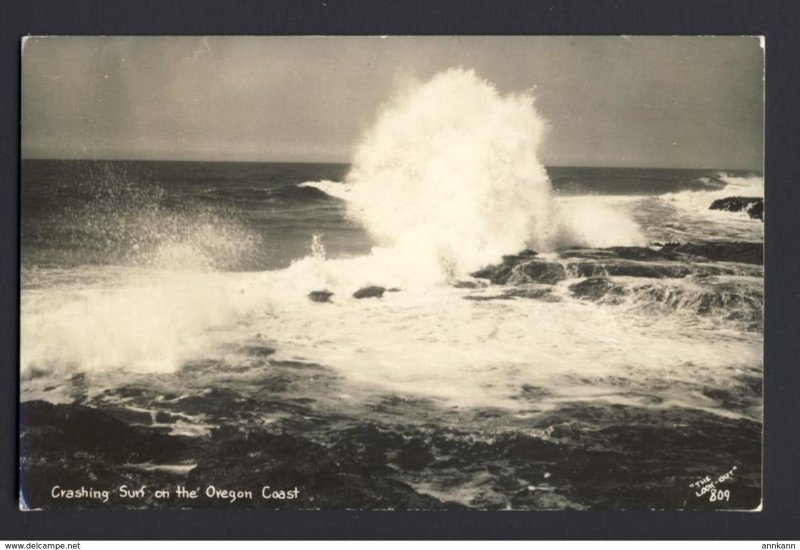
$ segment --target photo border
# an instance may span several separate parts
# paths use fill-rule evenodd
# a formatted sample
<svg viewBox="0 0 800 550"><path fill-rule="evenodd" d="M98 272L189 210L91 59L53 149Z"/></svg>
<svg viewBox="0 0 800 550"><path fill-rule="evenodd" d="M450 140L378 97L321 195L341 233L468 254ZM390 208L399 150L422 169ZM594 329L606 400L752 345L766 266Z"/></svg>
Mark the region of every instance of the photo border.
<svg viewBox="0 0 800 550"><path fill-rule="evenodd" d="M784 1L675 0L656 2L600 0L574 0L467 2L434 0L357 1L317 0L248 1L244 0L78 0L62 1L6 0L0 10L0 92L2 96L2 155L0 159L0 251L2 363L0 387L0 539L553 539L800 539L800 513L797 509L800 480L800 436L798 426L800 395L800 294L797 290L800 236L798 189L800 183L798 126L800 5ZM762 512L518 511L456 511L410 512L249 510L175 510L153 511L95 510L20 512L18 500L19 302L20 38L25 35L644 35L765 35L766 45L765 190L767 208L765 230L764 428L763 505Z"/></svg>

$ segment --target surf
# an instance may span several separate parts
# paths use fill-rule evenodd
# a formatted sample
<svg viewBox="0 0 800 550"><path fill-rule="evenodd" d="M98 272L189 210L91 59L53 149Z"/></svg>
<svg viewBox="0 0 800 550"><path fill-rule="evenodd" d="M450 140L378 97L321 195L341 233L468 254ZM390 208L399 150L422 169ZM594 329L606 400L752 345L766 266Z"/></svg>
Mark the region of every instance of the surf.
<svg viewBox="0 0 800 550"><path fill-rule="evenodd" d="M351 169L343 182L305 182L302 186L315 187L330 195L347 201L348 215L364 227L376 243L372 264L384 264L386 284L427 285L448 282L526 248L547 251L570 245L599 246L644 244L642 233L626 212L598 202L556 204L547 172L538 155L549 126L536 109L533 91L505 93L470 69L456 68L436 74L433 78L399 94L383 108L357 148Z"/></svg>

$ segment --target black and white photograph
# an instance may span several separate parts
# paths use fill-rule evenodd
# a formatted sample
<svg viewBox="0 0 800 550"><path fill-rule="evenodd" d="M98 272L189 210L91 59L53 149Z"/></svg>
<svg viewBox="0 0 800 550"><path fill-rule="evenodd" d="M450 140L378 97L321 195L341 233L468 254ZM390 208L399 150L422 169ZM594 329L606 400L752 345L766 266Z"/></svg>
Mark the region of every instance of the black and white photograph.
<svg viewBox="0 0 800 550"><path fill-rule="evenodd" d="M770 42L759 36L28 36L21 42L19 508L28 511L99 509L486 510L724 510L755 514L762 510L764 243L764 56Z"/></svg>

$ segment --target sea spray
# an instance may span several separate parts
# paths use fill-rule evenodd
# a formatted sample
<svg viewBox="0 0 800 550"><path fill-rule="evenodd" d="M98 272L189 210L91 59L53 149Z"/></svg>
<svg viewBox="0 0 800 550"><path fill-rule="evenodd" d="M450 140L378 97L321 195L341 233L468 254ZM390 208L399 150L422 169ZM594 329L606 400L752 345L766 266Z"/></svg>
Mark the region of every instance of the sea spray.
<svg viewBox="0 0 800 550"><path fill-rule="evenodd" d="M41 214L42 218L25 237L34 242L46 242L50 244L49 254L44 258L26 254L22 264L91 265L125 265L183 271L190 270L207 271L251 268L264 245L259 235L249 230L237 218L237 212L216 204L209 204L186 198L180 202L175 201L145 170L130 168L124 164L99 163L83 165L77 174L69 174L47 193L60 198Z"/></svg>
<svg viewBox="0 0 800 550"><path fill-rule="evenodd" d="M474 71L458 68L439 73L429 81L400 94L380 112L375 123L357 149L351 170L343 184L328 181L306 183L347 201L349 215L364 226L378 246L360 268L370 275L372 283L424 286L453 280L528 247L544 252L567 245L598 246L645 244L643 237L630 216L603 204L554 204L548 174L536 155L548 126L535 109L533 92L501 94L494 85L476 75Z"/></svg>
<svg viewBox="0 0 800 550"><path fill-rule="evenodd" d="M576 246L592 248L618 246L644 246L649 243L634 219L632 209L637 205L633 201L617 198L599 197L591 196L566 197L556 201L555 214L557 225L557 233L556 248L563 248Z"/></svg>
<svg viewBox="0 0 800 550"><path fill-rule="evenodd" d="M326 250L322 241L322 235L315 233L312 237L311 249L312 257L320 261L324 261L326 257Z"/></svg>
<svg viewBox="0 0 800 550"><path fill-rule="evenodd" d="M550 182L536 154L547 125L535 110L533 94L529 93L503 95L490 83L469 70L450 69L435 76L428 82L399 96L379 114L377 121L358 148L346 184L351 188L349 206L350 214L360 221L381 247L390 248L420 274L436 277L459 276L529 246L549 249L553 239Z"/></svg>

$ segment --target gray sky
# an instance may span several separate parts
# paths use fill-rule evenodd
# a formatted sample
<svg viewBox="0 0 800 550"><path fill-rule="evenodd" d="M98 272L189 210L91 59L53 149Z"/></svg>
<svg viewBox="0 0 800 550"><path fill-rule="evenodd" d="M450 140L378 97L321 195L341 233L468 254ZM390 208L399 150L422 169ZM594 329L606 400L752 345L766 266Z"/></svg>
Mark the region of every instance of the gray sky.
<svg viewBox="0 0 800 550"><path fill-rule="evenodd" d="M535 88L538 109L551 125L540 155L545 164L732 168L761 169L763 160L763 55L758 38L724 37L388 37L51 37L27 39L22 50L22 157L311 161L349 161L355 145L376 117L377 111L409 77L423 79L452 66L471 67L505 93Z"/></svg>

